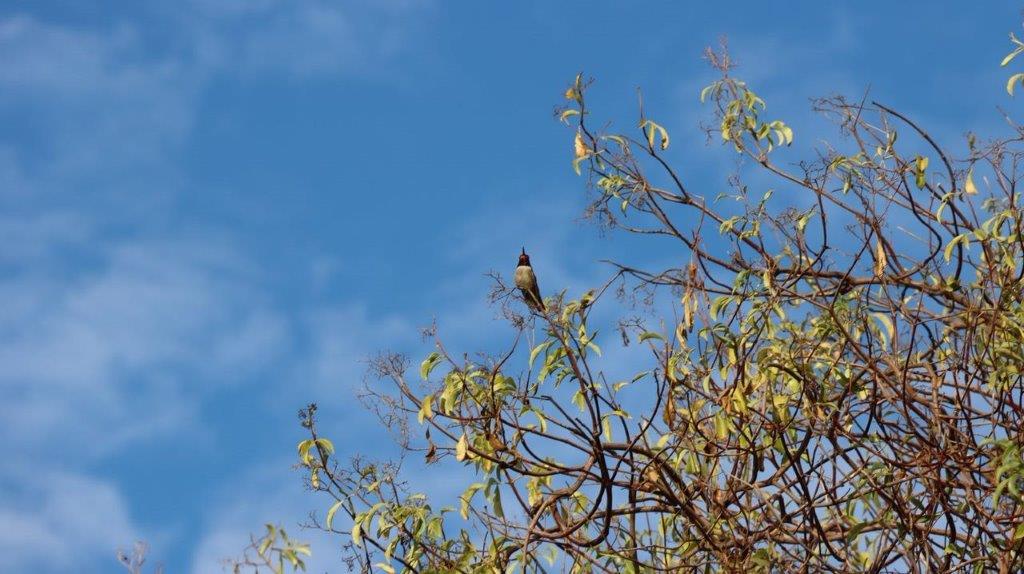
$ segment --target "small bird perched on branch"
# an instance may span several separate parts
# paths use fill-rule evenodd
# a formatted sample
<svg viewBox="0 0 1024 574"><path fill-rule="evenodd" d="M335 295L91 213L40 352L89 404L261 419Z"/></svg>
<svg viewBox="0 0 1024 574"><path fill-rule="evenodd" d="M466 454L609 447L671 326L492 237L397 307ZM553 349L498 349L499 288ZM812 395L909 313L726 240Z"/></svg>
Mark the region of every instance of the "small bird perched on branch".
<svg viewBox="0 0 1024 574"><path fill-rule="evenodd" d="M516 287L519 288L528 306L535 310L543 312L545 309L543 301L540 294L536 276L531 266L530 259L526 253L524 247L519 258L518 265L515 271L514 280Z"/></svg>

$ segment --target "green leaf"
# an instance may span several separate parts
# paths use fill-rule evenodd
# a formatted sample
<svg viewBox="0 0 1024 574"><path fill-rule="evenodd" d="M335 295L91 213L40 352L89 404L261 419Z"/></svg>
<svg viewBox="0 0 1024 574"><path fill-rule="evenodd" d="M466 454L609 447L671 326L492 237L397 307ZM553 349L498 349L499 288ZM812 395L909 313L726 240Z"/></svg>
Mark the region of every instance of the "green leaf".
<svg viewBox="0 0 1024 574"><path fill-rule="evenodd" d="M308 466L310 462L311 458L309 452L314 443L313 439L307 439L298 443L298 453L301 461Z"/></svg>
<svg viewBox="0 0 1024 574"><path fill-rule="evenodd" d="M557 548L553 545L548 545L547 550L545 554L545 558L549 565L553 566L558 557L558 553Z"/></svg>
<svg viewBox="0 0 1024 574"><path fill-rule="evenodd" d="M464 520L468 520L469 514L470 503L476 492L483 488L486 484L482 483L473 483L466 489L460 498L460 515Z"/></svg>
<svg viewBox="0 0 1024 574"><path fill-rule="evenodd" d="M333 443L329 439L321 437L316 439L315 442L322 451L327 454L333 454L335 450Z"/></svg>
<svg viewBox="0 0 1024 574"><path fill-rule="evenodd" d="M789 405L790 397L782 394L777 394L772 396L772 404L776 409L780 410Z"/></svg>
<svg viewBox="0 0 1024 574"><path fill-rule="evenodd" d="M541 432L546 432L547 428L547 423L546 418L541 410L533 408L528 409L535 415L538 420Z"/></svg>
<svg viewBox="0 0 1024 574"><path fill-rule="evenodd" d="M705 102L707 97L711 92L717 86L717 82L707 86L701 90L700 97L700 102L703 103Z"/></svg>
<svg viewBox="0 0 1024 574"><path fill-rule="evenodd" d="M274 528L271 524L267 524L268 532L267 536L263 540L260 545L257 549L258 554L261 556L265 555L266 552L269 548L273 542L275 538Z"/></svg>
<svg viewBox="0 0 1024 574"><path fill-rule="evenodd" d="M800 217L797 222L797 227L798 231L803 232L811 218L816 215L816 211L812 209Z"/></svg>
<svg viewBox="0 0 1024 574"><path fill-rule="evenodd" d="M574 405L583 413L586 409L586 403L584 395L582 390L577 390L573 395L571 400Z"/></svg>
<svg viewBox="0 0 1024 574"><path fill-rule="evenodd" d="M553 343L553 341L549 340L540 344L535 347L531 351L529 359L529 365L531 369L537 356Z"/></svg>
<svg viewBox="0 0 1024 574"><path fill-rule="evenodd" d="M491 503L491 508L493 513L500 518L504 516L500 490L500 485L496 479L492 477L486 483L484 491L485 498Z"/></svg>
<svg viewBox="0 0 1024 574"><path fill-rule="evenodd" d="M639 342L642 343L647 340L652 339L657 339L662 341L666 340L664 336L657 332L645 331L639 337Z"/></svg>
<svg viewBox="0 0 1024 574"><path fill-rule="evenodd" d="M929 163L929 157L917 156L915 163L915 167L914 171L915 175L915 184L920 189L924 188L927 182L927 175L926 171Z"/></svg>
<svg viewBox="0 0 1024 574"><path fill-rule="evenodd" d="M433 369L441 359L441 354L435 351L430 354L421 364L420 369L420 375L423 380L427 380L430 374Z"/></svg>
<svg viewBox="0 0 1024 574"><path fill-rule="evenodd" d="M326 517L325 523L328 530L332 529L333 520L336 513L342 504L341 499L332 505L328 511Z"/></svg>
<svg viewBox="0 0 1024 574"><path fill-rule="evenodd" d="M714 423L716 435L719 440L724 439L729 435L729 422L725 411L718 411L714 417Z"/></svg>
<svg viewBox="0 0 1024 574"><path fill-rule="evenodd" d="M658 124L650 120L644 120L641 124L641 129L646 133L649 146L654 149L656 136L659 136L659 145L661 150L666 150L669 146L669 136L667 130Z"/></svg>
<svg viewBox="0 0 1024 574"><path fill-rule="evenodd" d="M1004 67L1012 61L1015 57L1024 52L1024 48L1018 46L1003 59L1000 64L1001 67Z"/></svg>
<svg viewBox="0 0 1024 574"><path fill-rule="evenodd" d="M659 439L656 444L656 449L660 450L664 448L667 443L674 437L674 434L670 432L662 435Z"/></svg>
<svg viewBox="0 0 1024 574"><path fill-rule="evenodd" d="M895 328L892 319L887 315L881 312L877 312L871 314L875 319L883 328L888 337L885 342L893 340L895 333Z"/></svg>
<svg viewBox="0 0 1024 574"><path fill-rule="evenodd" d="M741 216L733 216L721 222L719 229L719 234L724 234L731 231L737 223L741 220Z"/></svg>
<svg viewBox="0 0 1024 574"><path fill-rule="evenodd" d="M713 301L710 309L710 313L712 320L717 320L718 316L733 299L732 296L727 295L725 296L720 296Z"/></svg>
<svg viewBox="0 0 1024 574"><path fill-rule="evenodd" d="M965 246L969 246L969 238L967 233L955 236L947 245L944 250L943 254L945 262L949 263L952 257L952 253L956 246L961 242L965 244Z"/></svg>
<svg viewBox="0 0 1024 574"><path fill-rule="evenodd" d="M864 529L872 523L869 522L859 522L852 527L847 534L846 540L848 544L852 544Z"/></svg>
<svg viewBox="0 0 1024 574"><path fill-rule="evenodd" d="M791 128L787 126L783 126L779 131L781 132L783 139L784 144L788 146L792 144L794 139L793 132Z"/></svg>

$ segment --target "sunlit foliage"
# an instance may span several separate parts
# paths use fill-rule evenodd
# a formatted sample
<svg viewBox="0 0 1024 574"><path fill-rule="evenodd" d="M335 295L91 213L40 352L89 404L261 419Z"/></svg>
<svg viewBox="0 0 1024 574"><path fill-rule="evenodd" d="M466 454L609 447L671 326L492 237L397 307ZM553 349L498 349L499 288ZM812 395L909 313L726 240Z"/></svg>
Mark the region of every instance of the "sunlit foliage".
<svg viewBox="0 0 1024 574"><path fill-rule="evenodd" d="M726 52L707 52L720 77L698 95L712 118L707 135L743 161L727 193L694 189L687 182L687 161L671 160L670 132L641 105L635 129L615 131L588 106L589 82L580 75L568 86L559 119L572 129L572 166L592 187L589 216L610 229L652 237L680 263L651 270L629 261L618 262L609 282L583 294L550 296L544 312L505 315L519 333L500 355L478 359L447 349L440 334L431 332L435 348L416 368L402 356L383 355L374 362L375 373L390 386L372 388L384 416L411 424L406 450L420 449L439 476L470 477L458 499L436 504L404 482L398 464L336 461L332 444L318 433L315 406L302 413L309 436L298 448L311 487L330 497L317 525L346 539L353 568L386 572L927 571L1022 571L1024 539L1022 401L1024 358L1024 213L1018 188L1024 130L1012 123L1008 138L943 142L909 116L878 102L835 96L814 101L813 108L839 128L832 143L805 143L735 72ZM596 310L625 305L614 293L652 293L647 317L622 323L621 337L647 361L645 370L613 380L599 346L617 327L595 323ZM1005 66L1024 49L1017 39ZM496 301L509 293L497 277Z"/></svg>

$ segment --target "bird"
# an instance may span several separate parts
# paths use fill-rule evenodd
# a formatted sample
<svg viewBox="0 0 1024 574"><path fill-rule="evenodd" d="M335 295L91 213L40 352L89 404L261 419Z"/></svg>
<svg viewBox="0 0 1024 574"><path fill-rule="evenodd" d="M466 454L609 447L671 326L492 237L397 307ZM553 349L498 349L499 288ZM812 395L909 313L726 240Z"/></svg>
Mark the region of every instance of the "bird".
<svg viewBox="0 0 1024 574"><path fill-rule="evenodd" d="M517 288L519 288L525 301L530 308L543 312L545 308L543 300L541 297L536 276L530 262L530 258L525 251L525 247L523 247L514 276L514 281Z"/></svg>

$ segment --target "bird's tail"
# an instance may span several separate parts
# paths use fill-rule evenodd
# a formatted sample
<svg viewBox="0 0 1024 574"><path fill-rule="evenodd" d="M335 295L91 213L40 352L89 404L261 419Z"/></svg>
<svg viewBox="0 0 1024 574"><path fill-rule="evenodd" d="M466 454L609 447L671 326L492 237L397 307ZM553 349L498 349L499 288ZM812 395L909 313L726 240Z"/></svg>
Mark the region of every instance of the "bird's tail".
<svg viewBox="0 0 1024 574"><path fill-rule="evenodd" d="M538 291L536 290L530 292L530 298L537 309L542 312L545 312L546 310L543 300Z"/></svg>

